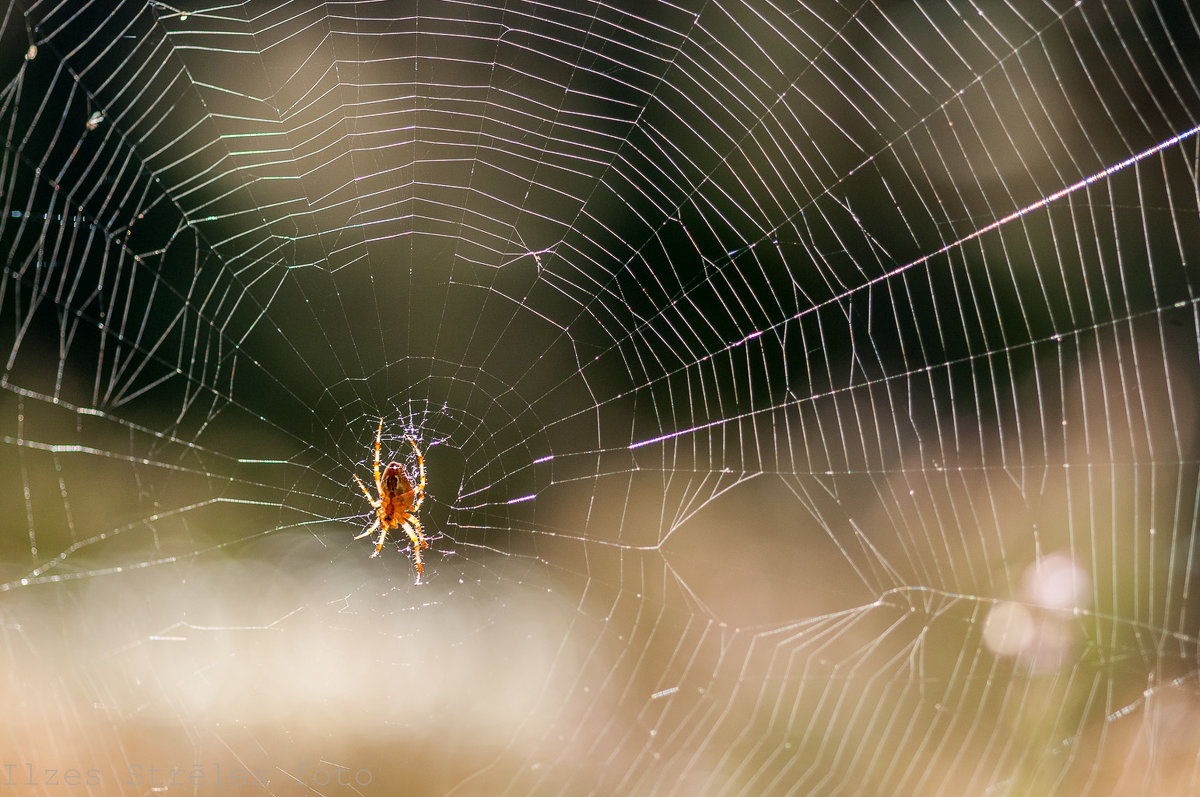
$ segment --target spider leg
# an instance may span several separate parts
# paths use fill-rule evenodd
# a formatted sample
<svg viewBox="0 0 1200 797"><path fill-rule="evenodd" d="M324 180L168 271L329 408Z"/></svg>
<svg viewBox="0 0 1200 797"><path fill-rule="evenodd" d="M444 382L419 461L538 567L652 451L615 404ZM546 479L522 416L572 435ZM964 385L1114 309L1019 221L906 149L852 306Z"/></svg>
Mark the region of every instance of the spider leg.
<svg viewBox="0 0 1200 797"><path fill-rule="evenodd" d="M371 554L369 558L375 558L379 556L381 551L389 528L381 525L381 530L375 551Z"/></svg>
<svg viewBox="0 0 1200 797"><path fill-rule="evenodd" d="M424 543L424 547L428 547L428 543L424 541L423 536L419 536L419 532L414 532L413 528L409 521L405 521L401 526L412 543L414 563L418 574L418 577L423 574L423 566L420 552L422 547L422 543ZM411 522L416 522L415 518L411 518ZM419 522L417 525L419 530Z"/></svg>
<svg viewBox="0 0 1200 797"><path fill-rule="evenodd" d="M382 492L380 488L381 481L380 464L380 457L381 439L383 424L383 418L381 417L375 440L374 451L374 478L376 487L382 497Z"/></svg>
<svg viewBox="0 0 1200 797"><path fill-rule="evenodd" d="M374 532L375 529L379 527L380 523L379 523L378 518L373 524L364 531L355 537L354 538L355 540L360 539L369 535Z"/></svg>
<svg viewBox="0 0 1200 797"><path fill-rule="evenodd" d="M415 515L408 518L408 523L411 525L420 541L420 547L425 548L429 548L429 542L425 537L419 520Z"/></svg>
<svg viewBox="0 0 1200 797"><path fill-rule="evenodd" d="M359 477L355 473L354 477L360 488L371 504L373 508L378 508L381 502L381 501L374 498L372 496Z"/></svg>

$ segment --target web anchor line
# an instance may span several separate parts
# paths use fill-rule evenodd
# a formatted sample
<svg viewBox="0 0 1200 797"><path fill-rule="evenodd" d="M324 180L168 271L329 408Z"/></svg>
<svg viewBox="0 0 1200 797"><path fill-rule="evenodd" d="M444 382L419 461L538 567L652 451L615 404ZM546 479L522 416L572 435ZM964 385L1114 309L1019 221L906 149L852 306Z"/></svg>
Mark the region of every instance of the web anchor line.
<svg viewBox="0 0 1200 797"><path fill-rule="evenodd" d="M1106 178L1166 149L1190 139L1200 133L1200 125L1197 125L1055 192L988 224L936 250L869 280L861 285L847 290L728 345L722 351L728 351L750 340L814 312L907 271L949 251L981 237L988 233ZM631 443L627 450L633 450L735 421L746 415L741 415L731 418L724 418ZM710 357L721 352L713 352Z"/></svg>

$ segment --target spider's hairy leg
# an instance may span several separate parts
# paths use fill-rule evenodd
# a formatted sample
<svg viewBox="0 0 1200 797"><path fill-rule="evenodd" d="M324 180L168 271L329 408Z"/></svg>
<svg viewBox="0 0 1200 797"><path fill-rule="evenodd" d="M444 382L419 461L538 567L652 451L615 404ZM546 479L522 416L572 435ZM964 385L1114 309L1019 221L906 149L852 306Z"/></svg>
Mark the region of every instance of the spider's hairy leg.
<svg viewBox="0 0 1200 797"><path fill-rule="evenodd" d="M381 503L381 500L374 499L359 477L355 473L354 478L360 488L370 503L373 508L378 508Z"/></svg>
<svg viewBox="0 0 1200 797"><path fill-rule="evenodd" d="M381 552L388 530L387 525L382 525L379 539L375 551L371 554L369 558L375 558L379 556ZM376 525L381 525L377 523Z"/></svg>
<svg viewBox="0 0 1200 797"><path fill-rule="evenodd" d="M380 458L381 438L384 419L381 417L377 431L374 448L374 478L377 490L381 482L380 465Z"/></svg>
<svg viewBox="0 0 1200 797"><path fill-rule="evenodd" d="M419 539L421 548L430 548L429 543L423 533L422 527L418 518L414 515L409 517L408 521L415 531L417 538Z"/></svg>
<svg viewBox="0 0 1200 797"><path fill-rule="evenodd" d="M425 538L417 536L419 532L414 531L411 523L416 523L419 530L419 524L414 517L402 523L402 527L412 544L414 564L418 573L418 577L423 574L423 565L420 552ZM424 543L424 547L428 547L428 543Z"/></svg>
<svg viewBox="0 0 1200 797"><path fill-rule="evenodd" d="M354 538L355 540L360 539L369 535L373 532L378 528L380 524L378 518L373 524L364 531L355 537Z"/></svg>

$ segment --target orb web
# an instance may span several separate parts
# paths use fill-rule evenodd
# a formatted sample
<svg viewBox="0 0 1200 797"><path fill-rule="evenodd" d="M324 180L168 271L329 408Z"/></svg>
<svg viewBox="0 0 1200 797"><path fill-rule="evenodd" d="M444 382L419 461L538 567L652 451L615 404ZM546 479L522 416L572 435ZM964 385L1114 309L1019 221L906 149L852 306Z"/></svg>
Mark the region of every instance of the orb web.
<svg viewBox="0 0 1200 797"><path fill-rule="evenodd" d="M38 790L75 780L116 793L176 787L300 794L329 787L456 794L734 794L1189 793L1197 787L1197 386L1200 326L1190 268L1197 260L1200 28L1190 3L907 4L396 2L11 3L0 22L0 357L1 626L6 682L0 783ZM431 543L420 585L402 533L370 560L372 510L353 479L371 480L374 434L383 420L382 458L413 468L409 438L424 451L429 480L420 520Z"/></svg>

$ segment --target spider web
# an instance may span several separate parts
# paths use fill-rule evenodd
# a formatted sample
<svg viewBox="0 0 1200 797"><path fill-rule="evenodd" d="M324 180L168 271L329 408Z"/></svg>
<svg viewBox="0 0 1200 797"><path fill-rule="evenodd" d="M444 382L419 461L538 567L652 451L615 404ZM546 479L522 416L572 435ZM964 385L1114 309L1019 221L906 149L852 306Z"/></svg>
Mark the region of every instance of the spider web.
<svg viewBox="0 0 1200 797"><path fill-rule="evenodd" d="M18 793L143 793L153 787L204 793L667 794L1185 794L1200 789L1196 524L1200 502L1196 400L1200 331L1192 273L1200 248L1200 23L1190 3L1092 1L1027 3L521 2L15 2L0 20L0 361L0 635L3 661L0 783ZM412 437L428 464L426 575L418 585L403 535L392 533L380 559L358 534L374 519L352 476L370 479L374 433L383 418L383 457L413 470Z"/></svg>

